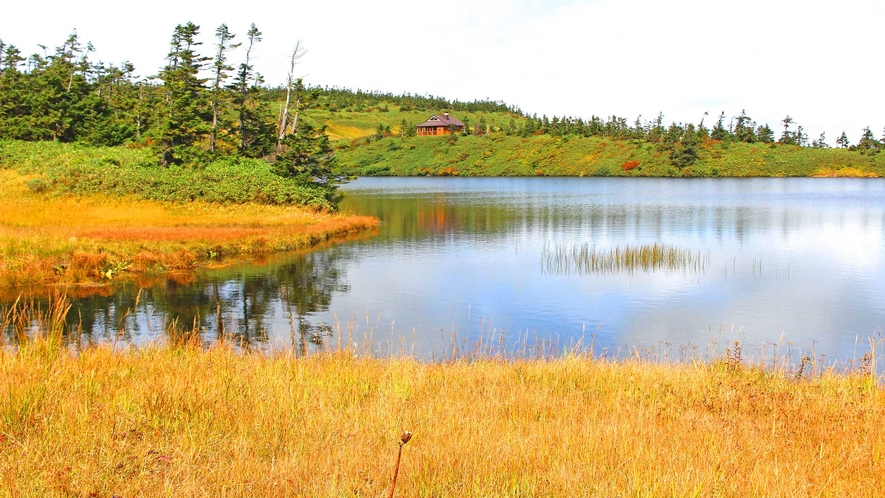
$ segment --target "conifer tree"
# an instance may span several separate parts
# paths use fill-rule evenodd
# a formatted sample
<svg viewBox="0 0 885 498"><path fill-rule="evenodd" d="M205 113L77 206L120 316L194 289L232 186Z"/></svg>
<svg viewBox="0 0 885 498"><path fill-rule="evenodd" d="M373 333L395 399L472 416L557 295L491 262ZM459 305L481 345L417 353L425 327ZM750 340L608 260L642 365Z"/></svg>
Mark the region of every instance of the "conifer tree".
<svg viewBox="0 0 885 498"><path fill-rule="evenodd" d="M736 139L741 142L752 143L756 141L757 137L755 131L756 124L746 113L743 109L741 115L737 117L737 121L735 126L734 133Z"/></svg>
<svg viewBox="0 0 885 498"><path fill-rule="evenodd" d="M794 120L788 115L782 120L784 126L784 130L780 139L780 144L796 145L797 143L795 135L790 131L791 124L794 124Z"/></svg>
<svg viewBox="0 0 885 498"><path fill-rule="evenodd" d="M846 134L844 130L843 130L842 134L837 138L836 143L841 147L844 149L849 147L849 141Z"/></svg>
<svg viewBox="0 0 885 498"><path fill-rule="evenodd" d="M869 154L875 154L880 150L881 144L875 138L869 127L865 127L862 131L861 139L859 141L857 147L862 153Z"/></svg>
<svg viewBox="0 0 885 498"><path fill-rule="evenodd" d="M326 127L315 128L306 121L302 121L295 130L287 134L281 145L280 151L276 154L274 165L278 174L291 178L298 183L316 188L321 194L315 203L316 207L333 207L337 202L336 185L344 180L333 173L334 159L332 147L325 132Z"/></svg>
<svg viewBox="0 0 885 498"><path fill-rule="evenodd" d="M775 143L774 135L774 131L766 124L759 126L756 131L756 136L758 140L763 143Z"/></svg>
<svg viewBox="0 0 885 498"><path fill-rule="evenodd" d="M261 98L264 80L262 76L254 70L252 63L253 59L253 52L256 48L256 44L262 41L262 33L253 22L247 32L246 55L244 62L239 65L235 81L231 87L234 92L234 104L238 117L238 126L239 138L238 149L240 154L247 157L262 157L272 153L275 136L275 125L264 120L262 116L266 115L267 105Z"/></svg>
<svg viewBox="0 0 885 498"><path fill-rule="evenodd" d="M731 133L729 131L724 125L725 114L726 113L722 112L719 117L711 132L711 139L723 141L728 139L731 137Z"/></svg>
<svg viewBox="0 0 885 498"><path fill-rule="evenodd" d="M181 163L197 154L194 146L211 130L208 122L211 117L205 93L206 78L200 78L200 71L209 59L201 56L194 50L202 43L195 40L199 32L199 26L189 22L175 27L171 43L171 48L167 58L168 63L159 74L159 79L163 82L164 98L161 121L157 130L162 164L168 165Z"/></svg>
<svg viewBox="0 0 885 498"><path fill-rule="evenodd" d="M223 82L230 77L228 72L234 69L229 65L227 53L240 45L231 43L235 36L229 29L226 24L221 24L216 30L217 50L213 64L213 76L211 93L212 95L212 122L211 126L209 148L210 152L214 153L216 148L216 142L219 123L219 110L223 96L224 89Z"/></svg>
<svg viewBox="0 0 885 498"><path fill-rule="evenodd" d="M806 146L808 143L808 135L804 131L804 129L800 124L797 128L795 135L795 139L796 145L802 146Z"/></svg>

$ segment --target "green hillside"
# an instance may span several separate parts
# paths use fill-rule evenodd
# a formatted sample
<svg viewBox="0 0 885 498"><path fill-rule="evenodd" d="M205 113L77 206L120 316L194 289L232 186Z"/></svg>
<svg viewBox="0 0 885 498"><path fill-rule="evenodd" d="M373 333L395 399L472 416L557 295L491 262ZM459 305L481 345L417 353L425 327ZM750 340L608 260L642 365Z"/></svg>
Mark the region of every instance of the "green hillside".
<svg viewBox="0 0 885 498"><path fill-rule="evenodd" d="M386 135L399 137L403 131L403 124L407 125L406 131L414 126L427 120L430 116L448 111L446 108L423 110L402 110L399 106L384 104L378 107L372 107L357 111L350 109L332 111L323 108L309 109L304 116L311 124L327 126L326 132L330 139L335 140L359 138L374 135L378 132L379 125L383 126ZM527 119L517 113L503 112L465 112L453 112L454 116L472 128L483 121L487 126L504 130L512 125L519 128Z"/></svg>
<svg viewBox="0 0 885 498"><path fill-rule="evenodd" d="M390 137L377 140L339 141L336 156L341 172L359 176L412 176L417 175L466 176L611 176L696 177L801 176L885 176L885 154L868 155L845 149L800 147L795 145L731 142L706 140L697 145L697 158L692 164L682 167L675 166L670 152L660 145L640 140L617 140L604 137L558 137L547 135L524 137L494 133L484 136L408 137Z"/></svg>

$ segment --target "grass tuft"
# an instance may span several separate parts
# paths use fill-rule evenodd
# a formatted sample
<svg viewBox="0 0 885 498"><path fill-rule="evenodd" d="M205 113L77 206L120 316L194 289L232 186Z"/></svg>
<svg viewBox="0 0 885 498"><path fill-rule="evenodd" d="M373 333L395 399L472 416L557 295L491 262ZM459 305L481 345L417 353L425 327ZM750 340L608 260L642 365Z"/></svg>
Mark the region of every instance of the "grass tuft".
<svg viewBox="0 0 885 498"><path fill-rule="evenodd" d="M580 244L568 243L546 244L542 250L541 263L544 273L552 275L576 275L623 273L633 274L637 271L651 272L658 271L672 271L702 273L709 262L709 254L704 254L664 244L648 244L619 246L613 249L599 249L585 242Z"/></svg>

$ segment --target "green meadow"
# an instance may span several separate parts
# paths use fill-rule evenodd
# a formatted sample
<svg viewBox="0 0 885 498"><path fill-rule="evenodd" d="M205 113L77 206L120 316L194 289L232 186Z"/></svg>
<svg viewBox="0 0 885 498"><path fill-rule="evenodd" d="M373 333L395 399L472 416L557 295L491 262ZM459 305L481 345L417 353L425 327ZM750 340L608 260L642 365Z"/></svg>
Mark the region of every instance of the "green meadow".
<svg viewBox="0 0 885 498"><path fill-rule="evenodd" d="M865 155L858 152L834 148L820 149L790 145L730 142L707 140L698 145L698 160L686 167L673 166L669 153L651 142L636 140L617 140L604 137L551 136L545 135L527 137L509 136L503 133L493 133L485 136L389 137L376 140L338 141L337 159L342 172L360 176L624 176L651 177L760 177L831 176L876 177L885 175L885 154Z"/></svg>

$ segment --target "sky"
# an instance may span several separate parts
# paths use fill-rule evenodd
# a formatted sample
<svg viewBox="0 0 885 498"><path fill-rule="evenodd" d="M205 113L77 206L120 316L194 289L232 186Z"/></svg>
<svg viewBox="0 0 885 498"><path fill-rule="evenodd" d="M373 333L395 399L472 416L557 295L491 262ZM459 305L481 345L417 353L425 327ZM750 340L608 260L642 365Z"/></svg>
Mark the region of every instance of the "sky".
<svg viewBox="0 0 885 498"><path fill-rule="evenodd" d="M708 126L723 111L729 121L743 110L759 124L767 123L780 134L780 121L788 114L814 139L824 131L831 146L843 129L854 144L868 125L878 139L885 133L885 101L881 93L885 76L882 51L885 46L885 0L745 0L741 2L712 0L450 0L442 2L418 2L413 0L252 2L155 0L142 3L46 0L39 2L12 1L0 11L0 38L29 54L42 51L37 45L59 46L73 29L97 48L96 57L107 63L133 62L139 75L155 75L163 63L174 26L190 21L200 26L205 55L214 51L213 36L216 27L225 22L241 42L252 22L265 34L257 49L256 67L273 87L284 83L292 48L298 39L309 50L295 71L309 84L398 93L428 94L461 100L488 99L508 102L531 114L583 117L613 115L650 120L663 113L665 122L699 122L705 115ZM239 63L242 51L232 57Z"/></svg>

